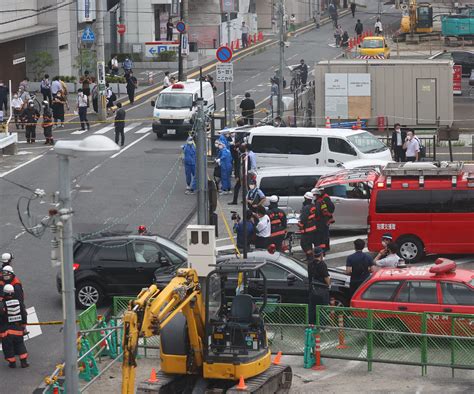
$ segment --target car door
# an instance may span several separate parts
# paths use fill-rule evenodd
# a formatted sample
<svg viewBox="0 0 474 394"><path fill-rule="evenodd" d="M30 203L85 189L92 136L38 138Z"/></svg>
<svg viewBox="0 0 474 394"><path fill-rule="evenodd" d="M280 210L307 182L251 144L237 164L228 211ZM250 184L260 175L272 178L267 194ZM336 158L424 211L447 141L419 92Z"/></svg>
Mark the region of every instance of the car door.
<svg viewBox="0 0 474 394"><path fill-rule="evenodd" d="M307 283L305 286L303 279L286 269L272 262L267 262L261 269L266 278L267 284L267 292L268 298L276 298L280 300L280 302L287 303L298 303L302 301L302 299L307 299ZM260 288L260 293L263 293L263 284Z"/></svg>
<svg viewBox="0 0 474 394"><path fill-rule="evenodd" d="M325 189L335 206L334 217L336 222L330 226L334 229L365 229L367 226L367 220L369 204L369 199L370 195L366 186L363 182L351 182L347 181L348 182L330 186Z"/></svg>
<svg viewBox="0 0 474 394"><path fill-rule="evenodd" d="M335 137L328 137L327 140L328 144L327 159L326 161L328 166L336 166L343 163L357 159L357 153L355 149L344 139Z"/></svg>
<svg viewBox="0 0 474 394"><path fill-rule="evenodd" d="M261 178L260 183L258 187L260 188L267 198L268 203L268 198L272 195L277 195L279 198L279 206L283 209L288 206L288 199L291 193L291 183L289 177L285 174L279 176L266 176Z"/></svg>
<svg viewBox="0 0 474 394"><path fill-rule="evenodd" d="M134 266L134 271L130 280L135 293L138 293L142 288L150 286L154 281L156 270L163 266L168 266L172 265L168 256L157 243L149 241L141 240L136 239L131 243L131 253Z"/></svg>
<svg viewBox="0 0 474 394"><path fill-rule="evenodd" d="M319 177L315 175L297 175L291 176L287 179L291 185L291 196L288 198L288 202L289 212L295 212L299 213L301 209L304 198L303 197L306 192L311 191L314 187Z"/></svg>
<svg viewBox="0 0 474 394"><path fill-rule="evenodd" d="M251 142L252 150L256 155L257 167L279 166L296 165L289 162L288 146L289 148L290 137L269 135L256 135L252 137Z"/></svg>
<svg viewBox="0 0 474 394"><path fill-rule="evenodd" d="M324 152L322 148L322 138L317 136L291 136L288 147L289 159L288 165L293 166L321 166L325 165L325 159Z"/></svg>

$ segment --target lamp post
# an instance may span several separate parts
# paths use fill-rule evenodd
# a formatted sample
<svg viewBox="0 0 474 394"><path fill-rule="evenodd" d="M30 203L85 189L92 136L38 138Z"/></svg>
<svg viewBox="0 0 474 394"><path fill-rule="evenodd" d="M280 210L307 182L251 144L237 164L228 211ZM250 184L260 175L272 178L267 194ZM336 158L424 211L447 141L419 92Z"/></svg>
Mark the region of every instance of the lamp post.
<svg viewBox="0 0 474 394"><path fill-rule="evenodd" d="M100 135L93 135L82 140L59 141L55 144L54 148L59 160L59 194L60 204L59 215L64 227L62 244L63 252L62 270L63 274L62 280L64 297L64 341L65 363L65 376L68 393L75 394L79 393L79 384L77 371L76 318L73 261L73 244L72 221L73 211L71 205L71 188L70 165L70 158L79 157L84 157L99 156L119 151L120 147L107 137Z"/></svg>

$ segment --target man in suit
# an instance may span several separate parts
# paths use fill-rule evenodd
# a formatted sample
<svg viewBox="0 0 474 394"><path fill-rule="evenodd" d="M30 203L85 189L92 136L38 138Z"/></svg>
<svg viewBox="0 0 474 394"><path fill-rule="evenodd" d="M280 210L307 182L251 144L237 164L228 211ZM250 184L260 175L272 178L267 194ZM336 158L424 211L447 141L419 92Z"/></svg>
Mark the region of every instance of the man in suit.
<svg viewBox="0 0 474 394"><path fill-rule="evenodd" d="M399 123L394 123L394 131L392 132L391 147L393 154L394 160L397 162L405 162L405 152L403 146L404 142L406 138L406 132L402 131Z"/></svg>

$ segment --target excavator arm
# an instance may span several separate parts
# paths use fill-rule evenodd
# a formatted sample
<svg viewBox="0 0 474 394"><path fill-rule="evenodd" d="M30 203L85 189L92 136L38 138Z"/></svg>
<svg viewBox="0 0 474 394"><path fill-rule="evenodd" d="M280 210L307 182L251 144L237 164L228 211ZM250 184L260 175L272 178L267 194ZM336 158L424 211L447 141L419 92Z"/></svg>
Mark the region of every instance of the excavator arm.
<svg viewBox="0 0 474 394"><path fill-rule="evenodd" d="M202 368L203 358L203 343L205 314L198 277L196 271L192 269L179 269L175 278L160 292L155 284L141 291L136 300L131 301L128 309L123 316L123 352L122 375L122 394L133 394L135 390L135 380L136 358L139 338L146 338L160 334L161 330L179 313L183 314L186 320L192 359L189 365L193 368L186 373L196 373Z"/></svg>

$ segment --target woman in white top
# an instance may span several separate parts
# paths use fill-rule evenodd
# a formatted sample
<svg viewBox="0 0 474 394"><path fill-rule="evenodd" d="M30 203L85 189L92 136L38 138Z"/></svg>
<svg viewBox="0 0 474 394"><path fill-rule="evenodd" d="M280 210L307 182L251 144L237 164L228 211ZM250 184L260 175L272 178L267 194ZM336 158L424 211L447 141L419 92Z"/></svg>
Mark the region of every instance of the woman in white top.
<svg viewBox="0 0 474 394"><path fill-rule="evenodd" d="M377 35L382 35L383 31L382 22L381 24L380 18L377 18L377 20L374 27L375 33Z"/></svg>
<svg viewBox="0 0 474 394"><path fill-rule="evenodd" d="M261 206L258 206L257 211L255 215L258 219L258 223L256 225L256 236L255 247L261 249L266 249L268 246L268 241L271 235L271 223L266 211L265 207Z"/></svg>
<svg viewBox="0 0 474 394"><path fill-rule="evenodd" d="M19 129L21 125L23 129L25 125L22 124L20 116L24 105L23 100L17 95L19 94L15 94L14 93L12 101L11 99L11 105L13 109L14 118L16 127L16 129Z"/></svg>
<svg viewBox="0 0 474 394"><path fill-rule="evenodd" d="M382 258L383 249L382 251L378 253L374 260L375 264L378 267L391 268L396 268L398 265L400 259L398 255L397 256L397 251L398 247L397 246L394 242L390 242L387 246L388 253L389 253L386 257Z"/></svg>

